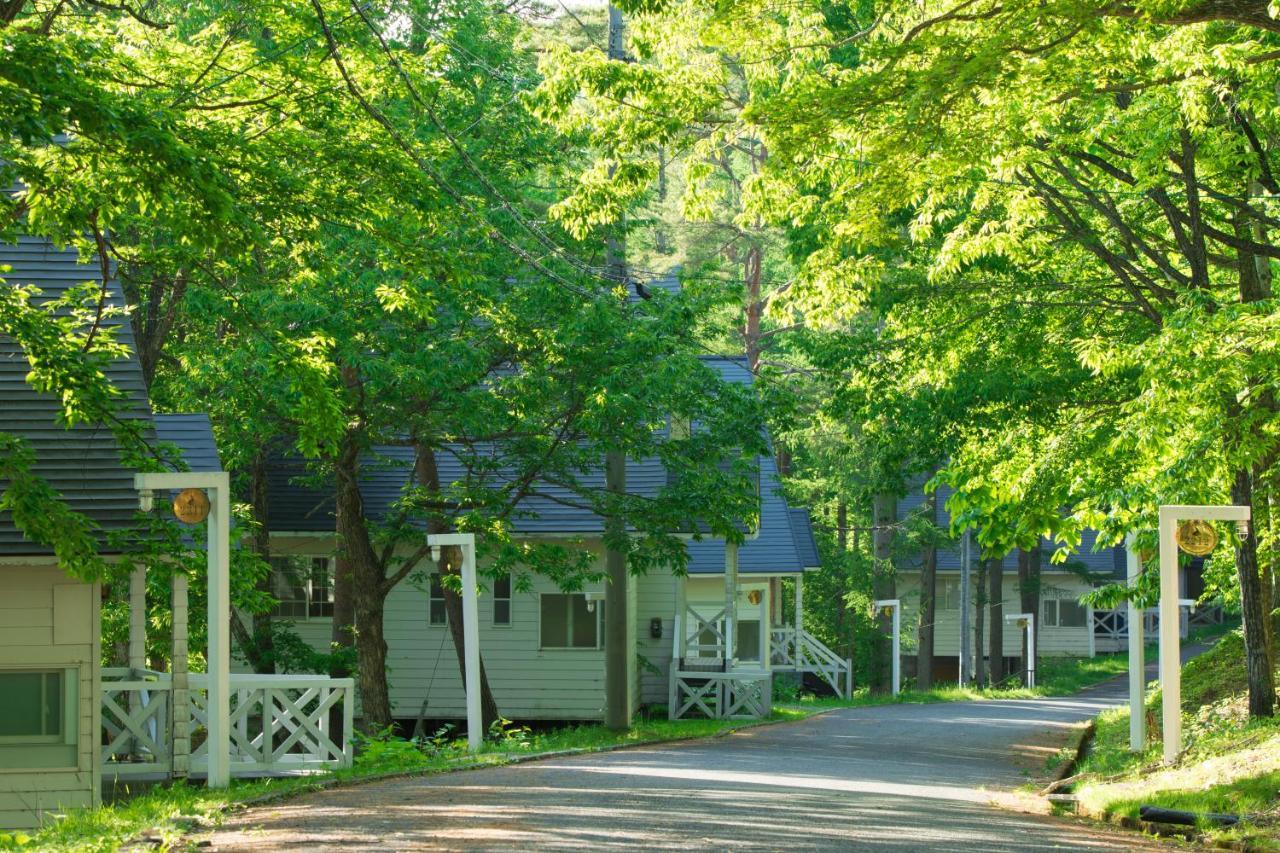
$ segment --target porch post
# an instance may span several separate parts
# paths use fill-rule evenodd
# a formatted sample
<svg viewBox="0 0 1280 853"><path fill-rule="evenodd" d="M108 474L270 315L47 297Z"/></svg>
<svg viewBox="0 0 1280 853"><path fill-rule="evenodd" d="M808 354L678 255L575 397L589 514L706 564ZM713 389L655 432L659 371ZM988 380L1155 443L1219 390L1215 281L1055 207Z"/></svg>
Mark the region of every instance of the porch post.
<svg viewBox="0 0 1280 853"><path fill-rule="evenodd" d="M146 668L146 567L140 564L131 571L129 582L129 622L128 645L128 667L137 670Z"/></svg>
<svg viewBox="0 0 1280 853"><path fill-rule="evenodd" d="M772 598L770 594L772 590L772 583L769 583L762 595L762 599L759 606L760 612L758 625L760 638L759 642L761 667L767 670L771 669L771 636L772 632L770 618Z"/></svg>
<svg viewBox="0 0 1280 853"><path fill-rule="evenodd" d="M212 788L227 787L230 782L230 676L229 534L230 520L229 477L224 471L214 475L220 481L212 489L212 508L207 520L208 538L208 700L207 714L208 756L207 785Z"/></svg>
<svg viewBox="0 0 1280 853"><path fill-rule="evenodd" d="M677 577L673 578L675 585L675 621L673 627L673 660L683 660L687 654L687 627L686 623L687 597L686 589L688 580L687 574L685 577Z"/></svg>
<svg viewBox="0 0 1280 853"><path fill-rule="evenodd" d="M803 571L795 575L794 602L794 634L793 641L794 663L797 671L801 672L801 681L803 681L804 651L803 632Z"/></svg>
<svg viewBox="0 0 1280 853"><path fill-rule="evenodd" d="M736 629L737 572L738 564L738 547L736 543L726 541L725 554L725 617L724 640L725 646L724 659L726 672L731 669L734 656L734 644Z"/></svg>
<svg viewBox="0 0 1280 853"><path fill-rule="evenodd" d="M185 574L175 571L171 580L172 606L171 691L171 777L184 779L189 773L190 734L189 684L188 669L188 579Z"/></svg>

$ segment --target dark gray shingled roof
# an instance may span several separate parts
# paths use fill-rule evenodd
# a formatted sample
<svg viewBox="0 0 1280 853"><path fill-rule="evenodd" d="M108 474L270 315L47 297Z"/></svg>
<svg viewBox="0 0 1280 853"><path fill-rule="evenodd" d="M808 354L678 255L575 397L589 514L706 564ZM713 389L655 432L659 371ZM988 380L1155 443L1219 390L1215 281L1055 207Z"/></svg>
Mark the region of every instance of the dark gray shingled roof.
<svg viewBox="0 0 1280 853"><path fill-rule="evenodd" d="M30 367L16 340L0 332L0 430L28 439L38 456L35 471L63 495L70 507L88 516L105 530L127 527L139 503L133 484L133 470L122 465L119 446L111 431L102 425L79 425L67 430L56 421L61 406L53 396L36 392L24 379ZM22 235L15 244L0 243L0 270L5 286L34 285L42 290L41 301L58 297L74 286L101 281L97 265L80 263L75 249L58 249L46 240ZM108 381L125 395L122 418L148 419L150 414L141 369L135 357L115 361L106 369ZM49 554L49 549L29 543L16 528L8 514L0 512L0 555ZM133 348L133 334L126 317L114 315L105 324L115 329L116 339ZM124 307L123 295L115 281L109 281L106 304L114 308Z"/></svg>
<svg viewBox="0 0 1280 853"><path fill-rule="evenodd" d="M792 523L792 529L797 551L801 560L801 565L806 569L813 569L820 568L821 563L813 530L811 517L807 509L801 508L791 508L789 512Z"/></svg>
<svg viewBox="0 0 1280 853"><path fill-rule="evenodd" d="M1094 550L1098 532L1092 530L1084 530L1080 547L1073 550L1067 562L1084 566L1093 575L1104 575L1111 579L1123 579L1126 574L1125 550L1122 545L1108 547L1101 550ZM909 514L922 512L924 503L923 485L927 477L916 477L910 482L908 494L899 500L897 506L898 520L903 521ZM938 570L944 572L959 572L962 563L959 548L938 550ZM955 491L942 484L937 491L937 524L945 530L950 524L950 516L945 507L947 501ZM1041 544L1043 555L1042 567L1051 571L1055 566L1049 559L1061 546L1045 538ZM908 570L918 570L920 558L917 554L907 558L901 567ZM1016 553L1005 557L1005 568L1016 568Z"/></svg>
<svg viewBox="0 0 1280 853"><path fill-rule="evenodd" d="M758 533L739 548L739 571L743 573L792 573L817 564L815 547L812 559L800 552L789 507L780 494L776 468L772 457L762 457L760 466L761 524ZM332 488L309 484L304 460L295 457L274 459L268 473L269 497L268 528L274 532L329 532L334 530ZM545 485L538 488L543 494L530 497L520 503L522 515L511 521L518 535L599 535L603 529L603 519L586 509L567 505L560 501L572 499L569 490ZM412 471L413 449L402 446L379 446L366 461L361 490L367 515L372 518L383 517L399 496ZM657 460L627 461L627 491L638 494L656 494L666 481L666 472ZM688 571L697 574L722 574L724 567L724 542L713 539L687 543L690 557ZM707 360L729 381L750 385L753 377L741 358L715 358ZM442 484L462 480L466 470L448 446L436 456ZM604 489L603 469L585 474L580 479L589 488ZM806 536L812 541L805 514Z"/></svg>
<svg viewBox="0 0 1280 853"><path fill-rule="evenodd" d="M175 444L180 450L182 459L192 472L215 472L223 470L218 454L208 415L203 413L157 414L153 416L156 439L160 442Z"/></svg>

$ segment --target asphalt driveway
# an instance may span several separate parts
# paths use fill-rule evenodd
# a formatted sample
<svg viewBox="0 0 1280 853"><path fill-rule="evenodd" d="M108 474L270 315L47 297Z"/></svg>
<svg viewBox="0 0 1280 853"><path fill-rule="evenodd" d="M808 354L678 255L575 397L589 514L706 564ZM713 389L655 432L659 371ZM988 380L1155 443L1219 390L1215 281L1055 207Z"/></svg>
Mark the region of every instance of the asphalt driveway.
<svg viewBox="0 0 1280 853"><path fill-rule="evenodd" d="M786 850L846 849L1027 851L1057 849L1114 850L1158 849L1140 837L996 807L992 795L1044 775L1045 760L1067 742L1072 726L1123 700L1123 682L1116 682L1071 698L893 706L841 710L796 723L757 728L716 739L619 751L324 791L234 816L212 839L217 850L414 849L577 849L607 847L637 849Z"/></svg>

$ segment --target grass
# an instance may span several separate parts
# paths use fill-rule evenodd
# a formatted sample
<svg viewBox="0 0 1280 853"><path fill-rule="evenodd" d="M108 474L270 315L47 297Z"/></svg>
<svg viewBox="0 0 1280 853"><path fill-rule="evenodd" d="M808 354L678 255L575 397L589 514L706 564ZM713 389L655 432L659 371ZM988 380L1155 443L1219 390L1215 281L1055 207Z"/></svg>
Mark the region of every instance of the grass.
<svg viewBox="0 0 1280 853"><path fill-rule="evenodd" d="M1162 766L1159 724L1159 690L1151 689L1144 700L1150 728L1147 748L1138 754L1129 751L1129 709L1110 710L1099 716L1093 748L1076 769L1085 775L1074 791L1086 813L1107 818L1137 818L1141 805L1152 805L1201 813L1243 814L1253 818L1232 831L1203 827L1213 840L1232 840L1246 843L1255 848L1280 850L1280 719L1250 721L1247 714L1243 640L1238 631L1225 635L1212 649L1184 665L1182 705L1185 753L1175 766Z"/></svg>
<svg viewBox="0 0 1280 853"><path fill-rule="evenodd" d="M0 833L0 849L79 851L116 851L135 838L145 837L150 844L168 849L186 834L213 826L229 810L260 799L288 797L335 784L369 781L397 774L424 775L476 766L501 765L526 757L571 750L592 751L622 746L715 736L754 725L759 721L694 719L670 721L664 718L640 719L627 732L615 732L597 724L586 724L537 733L509 723L495 727L479 754L467 754L464 741L456 740L448 730L422 745L391 737L364 739L353 767L330 773L303 777L234 781L228 789L212 790L200 785L179 783L157 786L128 799L95 809L71 811L39 831ZM781 722L802 719L823 709L797 706L775 709L768 722Z"/></svg>

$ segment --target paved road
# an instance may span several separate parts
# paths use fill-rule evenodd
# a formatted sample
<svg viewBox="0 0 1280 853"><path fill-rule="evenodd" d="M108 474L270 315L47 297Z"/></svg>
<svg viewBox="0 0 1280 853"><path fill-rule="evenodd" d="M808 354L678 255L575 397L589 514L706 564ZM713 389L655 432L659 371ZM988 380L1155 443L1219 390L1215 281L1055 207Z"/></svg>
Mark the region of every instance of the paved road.
<svg viewBox="0 0 1280 853"><path fill-rule="evenodd" d="M1066 699L893 706L842 710L795 723L752 729L719 739L628 750L325 791L236 816L212 840L217 850L412 849L574 849L608 847L639 849L786 850L846 849L1026 851L1057 849L1112 850L1160 849L1137 836L1098 830L1078 823L1001 809L990 804L992 790L1012 788L1044 774L1045 760L1067 742L1071 727L1124 698L1122 681Z"/></svg>

